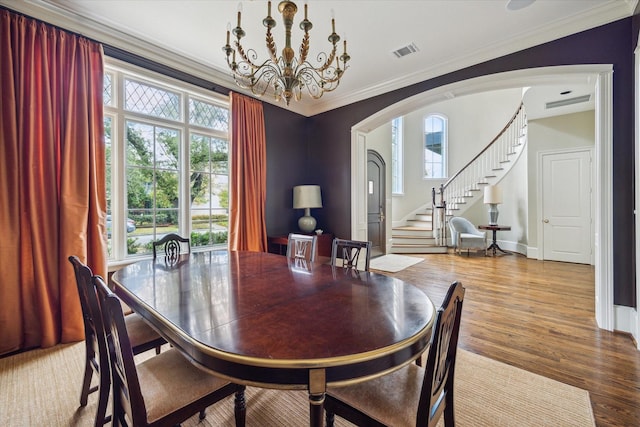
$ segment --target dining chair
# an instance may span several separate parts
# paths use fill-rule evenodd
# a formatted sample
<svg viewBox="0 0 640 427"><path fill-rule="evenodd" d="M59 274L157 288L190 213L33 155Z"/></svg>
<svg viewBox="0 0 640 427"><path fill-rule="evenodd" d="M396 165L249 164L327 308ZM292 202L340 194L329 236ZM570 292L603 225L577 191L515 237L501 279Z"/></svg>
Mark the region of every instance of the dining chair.
<svg viewBox="0 0 640 427"><path fill-rule="evenodd" d="M182 254L186 253L190 253L190 239L186 238L174 233L168 233L160 239L152 243L153 249L153 258L156 259L158 253L164 253L167 260L172 261L177 261Z"/></svg>
<svg viewBox="0 0 640 427"><path fill-rule="evenodd" d="M117 426L173 426L182 422L199 412L201 420L205 418L205 408L235 393L234 405L235 423L236 427L244 427L246 422L245 386L234 384L213 375L205 373L190 362L175 347L136 365L134 360L121 306L116 295L110 291L100 276L94 276L93 280L100 296L104 323L105 338L108 343L113 395L112 425Z"/></svg>
<svg viewBox="0 0 640 427"><path fill-rule="evenodd" d="M332 245L331 262L331 266L341 266L345 268L365 271L369 271L369 267L371 254L371 241L360 241L334 238ZM362 268L362 263L360 260L361 251L364 251L364 268Z"/></svg>
<svg viewBox="0 0 640 427"><path fill-rule="evenodd" d="M82 311L85 335L85 366L80 399L80 406L86 406L89 394L98 391L98 404L95 421L95 426L101 426L110 419L105 416L110 387L107 350L100 352L100 336L99 329L96 325L97 320L101 320L101 314L98 305L91 304L93 300L98 304L92 279L93 274L90 268L80 261L78 257L73 255L68 258L73 267ZM131 313L125 317L125 324L131 338L132 350L135 355L156 348L156 353L160 353L160 346L167 342L137 314ZM94 371L98 378L98 386L91 387L92 379Z"/></svg>
<svg viewBox="0 0 640 427"><path fill-rule="evenodd" d="M317 254L317 235L309 235L290 233L288 236L287 252L286 254L287 258L303 259L309 262L315 262Z"/></svg>
<svg viewBox="0 0 640 427"><path fill-rule="evenodd" d="M335 414L359 426L391 426L395 427L414 426L435 427L443 414L445 427L454 427L454 377L460 321L465 290L460 282L454 282L449 288L442 305L437 312L425 367L412 363L397 371L362 383L344 387L329 388L325 397L326 427L333 427Z"/></svg>

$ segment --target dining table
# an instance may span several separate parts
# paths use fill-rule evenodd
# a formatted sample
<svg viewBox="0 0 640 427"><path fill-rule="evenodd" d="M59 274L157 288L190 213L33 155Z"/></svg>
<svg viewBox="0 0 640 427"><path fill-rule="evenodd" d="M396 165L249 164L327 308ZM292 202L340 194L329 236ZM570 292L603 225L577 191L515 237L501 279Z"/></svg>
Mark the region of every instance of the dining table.
<svg viewBox="0 0 640 427"><path fill-rule="evenodd" d="M327 387L339 387L384 375L415 361L429 346L435 314L434 305L427 295L417 287L400 279L373 272L366 272L288 258L280 255L263 252L212 250L182 255L177 259L147 259L132 263L115 272L112 277L115 293L197 367L235 383L274 389L303 389L308 391L310 425L320 427L323 422L323 403Z"/></svg>

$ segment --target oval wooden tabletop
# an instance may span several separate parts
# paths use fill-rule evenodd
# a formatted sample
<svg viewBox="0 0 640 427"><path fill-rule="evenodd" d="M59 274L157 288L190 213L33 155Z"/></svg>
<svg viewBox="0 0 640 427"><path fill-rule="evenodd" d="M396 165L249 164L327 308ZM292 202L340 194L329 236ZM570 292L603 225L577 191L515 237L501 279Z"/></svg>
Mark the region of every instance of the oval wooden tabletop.
<svg viewBox="0 0 640 427"><path fill-rule="evenodd" d="M173 267L161 259L140 261L116 272L113 277L118 295L198 364L228 376L250 382L280 384L305 384L308 380L308 368L327 368L327 383L338 382L390 370L417 356L428 346L434 315L433 303L420 289L400 280L376 273L350 271L321 264L297 264L283 256L256 252L231 252L222 250L190 254Z"/></svg>

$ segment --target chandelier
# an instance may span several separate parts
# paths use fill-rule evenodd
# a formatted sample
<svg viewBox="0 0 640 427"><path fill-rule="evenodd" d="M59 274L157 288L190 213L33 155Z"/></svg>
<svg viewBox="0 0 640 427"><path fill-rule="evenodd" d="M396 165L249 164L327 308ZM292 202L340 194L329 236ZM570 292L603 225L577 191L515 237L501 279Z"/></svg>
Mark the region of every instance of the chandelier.
<svg viewBox="0 0 640 427"><path fill-rule="evenodd" d="M267 17L263 19L263 24L266 28L266 47L270 58L259 64L257 53L252 49L245 50L241 43L241 38L246 34L241 25L241 3L237 15L237 26L232 30L228 27L226 34L226 45L222 48L226 55L227 63L232 72L234 80L240 87L251 90L254 95L261 96L271 89L277 102L283 98L288 106L292 97L300 101L304 89L314 99L318 99L326 92L332 91L337 87L350 59L347 53L346 39L343 43L344 50L342 55L337 56L337 45L341 38L335 33L335 20L332 13L332 33L327 37L332 46L328 55L322 51L316 56L317 66L312 65L308 60L310 38L309 33L313 25L307 18L307 4L304 5L304 17L299 26L304 32L297 59L291 45L291 30L297 7L293 1L281 1L277 8L282 15L285 29L285 46L280 57L277 56L277 48L271 31L276 26L276 22L271 16L271 1L268 1L268 10ZM233 48L230 44L230 31L236 37Z"/></svg>

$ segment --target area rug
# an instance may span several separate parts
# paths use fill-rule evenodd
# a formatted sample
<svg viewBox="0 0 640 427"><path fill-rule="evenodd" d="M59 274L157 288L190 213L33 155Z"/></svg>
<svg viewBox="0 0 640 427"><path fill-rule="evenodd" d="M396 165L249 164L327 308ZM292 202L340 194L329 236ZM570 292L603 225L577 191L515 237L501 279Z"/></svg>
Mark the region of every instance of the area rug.
<svg viewBox="0 0 640 427"><path fill-rule="evenodd" d="M370 268L372 269L390 272L397 272L423 261L423 258L412 257L395 254L388 254L375 258L370 261Z"/></svg>
<svg viewBox="0 0 640 427"><path fill-rule="evenodd" d="M520 427L561 426L591 427L595 425L588 392L463 350L459 350L455 381L456 427ZM50 349L32 351L0 359L0 417L3 426L92 426L98 396L91 395L87 407L78 407L84 356L84 343L68 345L60 345ZM272 390L248 387L246 392L247 414L247 426L309 426L307 392ZM182 424L186 427L234 426L233 409L233 398L230 397L208 408L206 420L199 422L197 414ZM336 427L350 427L349 423L337 417Z"/></svg>

